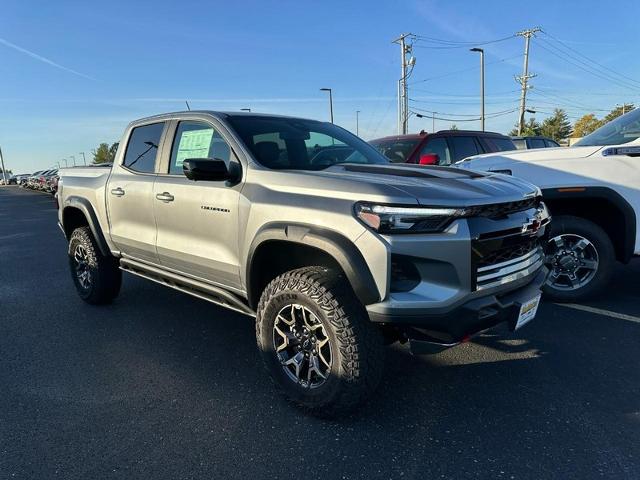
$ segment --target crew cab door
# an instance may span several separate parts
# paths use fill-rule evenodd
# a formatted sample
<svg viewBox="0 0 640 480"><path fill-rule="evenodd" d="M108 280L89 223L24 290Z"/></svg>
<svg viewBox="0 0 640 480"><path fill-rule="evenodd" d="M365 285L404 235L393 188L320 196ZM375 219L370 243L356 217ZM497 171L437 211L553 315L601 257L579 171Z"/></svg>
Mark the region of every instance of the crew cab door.
<svg viewBox="0 0 640 480"><path fill-rule="evenodd" d="M195 118L172 122L170 135L167 142L167 154L153 188L153 207L157 228L156 246L160 262L166 268L204 279L228 287L241 289L238 238L238 211L242 182L232 185L225 181L193 181L186 178L182 169L183 160L190 158L215 158L223 160L228 164L239 161L221 132L221 126L206 120Z"/></svg>
<svg viewBox="0 0 640 480"><path fill-rule="evenodd" d="M133 127L125 139L126 145L119 151L106 186L106 199L111 239L123 255L154 263L159 263L156 251L156 228L153 210L153 186L156 179L156 164L164 137L166 122L156 122Z"/></svg>

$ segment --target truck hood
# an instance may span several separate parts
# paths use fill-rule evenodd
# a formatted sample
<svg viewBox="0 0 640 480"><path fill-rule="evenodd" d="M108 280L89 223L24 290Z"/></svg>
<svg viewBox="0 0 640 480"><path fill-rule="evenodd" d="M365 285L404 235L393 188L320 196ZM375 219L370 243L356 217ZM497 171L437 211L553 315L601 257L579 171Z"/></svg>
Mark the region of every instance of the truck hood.
<svg viewBox="0 0 640 480"><path fill-rule="evenodd" d="M545 148L526 150L517 150L480 155L467 158L455 165L464 168L481 168L485 164L496 164L505 165L511 162L539 162L569 159L573 158L578 159L587 157L593 155L604 147L598 146Z"/></svg>
<svg viewBox="0 0 640 480"><path fill-rule="evenodd" d="M516 201L540 192L537 187L523 180L505 175L471 171L447 167L434 167L402 164L378 165L345 164L335 166L319 171L299 171L294 174L301 176L295 182L297 189L303 188L308 193L312 189L329 196L350 198L356 201L364 201L368 200L392 203L400 202L427 205L467 206Z"/></svg>

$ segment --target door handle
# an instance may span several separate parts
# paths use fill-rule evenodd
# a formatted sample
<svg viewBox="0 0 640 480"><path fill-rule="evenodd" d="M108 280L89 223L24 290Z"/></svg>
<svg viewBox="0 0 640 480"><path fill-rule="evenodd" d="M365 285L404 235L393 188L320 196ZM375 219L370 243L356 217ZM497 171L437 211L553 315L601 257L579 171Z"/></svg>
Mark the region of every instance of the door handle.
<svg viewBox="0 0 640 480"><path fill-rule="evenodd" d="M116 188L111 190L111 194L116 196L120 197L125 195L125 191L120 187L118 187Z"/></svg>
<svg viewBox="0 0 640 480"><path fill-rule="evenodd" d="M174 200L174 196L172 195L168 192L164 192L156 195L156 198L166 203Z"/></svg>

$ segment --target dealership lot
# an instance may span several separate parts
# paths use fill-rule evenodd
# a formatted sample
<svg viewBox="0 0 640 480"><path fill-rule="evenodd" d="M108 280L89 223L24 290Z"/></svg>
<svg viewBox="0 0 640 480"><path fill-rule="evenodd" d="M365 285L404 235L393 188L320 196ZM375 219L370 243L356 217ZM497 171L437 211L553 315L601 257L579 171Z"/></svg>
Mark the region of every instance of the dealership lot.
<svg viewBox="0 0 640 480"><path fill-rule="evenodd" d="M199 477L240 478L275 477L338 478L640 478L640 260L617 270L615 280L607 293L586 306L570 307L543 303L536 320L517 334L483 335L472 342L431 357L412 357L404 346L389 348L384 380L377 394L358 414L344 420L328 422L304 416L279 398L261 368L252 319L142 280L126 275L121 295L110 307L89 307L78 298L67 270L66 244L56 225L56 212L51 196L12 187L0 187L0 387L0 478L195 478Z"/></svg>

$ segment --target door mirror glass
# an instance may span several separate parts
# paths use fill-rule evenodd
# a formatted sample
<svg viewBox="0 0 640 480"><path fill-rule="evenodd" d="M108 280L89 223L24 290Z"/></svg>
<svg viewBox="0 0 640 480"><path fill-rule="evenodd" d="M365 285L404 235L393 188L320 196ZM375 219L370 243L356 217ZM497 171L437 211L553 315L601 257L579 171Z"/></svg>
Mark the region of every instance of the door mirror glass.
<svg viewBox="0 0 640 480"><path fill-rule="evenodd" d="M220 181L229 180L231 176L226 164L225 161L217 158L199 158L195 159L185 159L182 165L184 174L188 179L196 181Z"/></svg>
<svg viewBox="0 0 640 480"><path fill-rule="evenodd" d="M426 153L428 154L422 154L419 159L419 164L422 165L437 165L439 160L439 156L436 154L430 153Z"/></svg>

